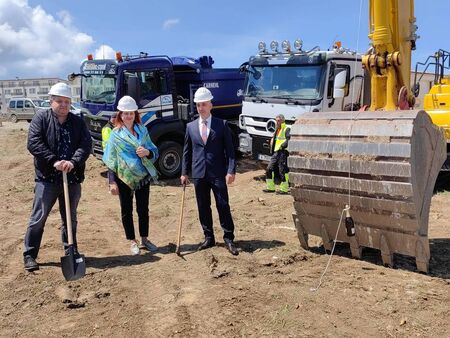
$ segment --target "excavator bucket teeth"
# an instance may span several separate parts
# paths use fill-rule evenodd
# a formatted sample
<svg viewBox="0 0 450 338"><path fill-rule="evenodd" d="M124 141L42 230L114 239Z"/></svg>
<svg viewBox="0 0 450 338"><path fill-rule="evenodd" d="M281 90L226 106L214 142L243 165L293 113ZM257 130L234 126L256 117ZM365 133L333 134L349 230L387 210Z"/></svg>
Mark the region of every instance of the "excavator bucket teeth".
<svg viewBox="0 0 450 338"><path fill-rule="evenodd" d="M427 273L430 254L428 238L428 216L434 184L442 164L446 158L446 144L443 131L434 125L424 111L337 112L308 113L301 116L291 128L291 138L288 148L290 154L288 162L295 211L293 217L303 248L309 234L322 237L326 248L335 237L343 208L348 204L356 229L356 236L348 237L342 223L336 240L350 243L352 254L358 258L362 247L380 249L384 264L392 265L394 252L415 257L418 269Z"/></svg>

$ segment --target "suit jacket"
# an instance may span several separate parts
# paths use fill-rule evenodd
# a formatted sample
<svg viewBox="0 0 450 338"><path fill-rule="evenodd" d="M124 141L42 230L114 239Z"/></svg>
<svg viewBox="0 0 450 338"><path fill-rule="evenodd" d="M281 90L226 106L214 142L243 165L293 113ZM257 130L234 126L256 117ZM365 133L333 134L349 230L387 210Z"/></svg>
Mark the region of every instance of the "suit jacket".
<svg viewBox="0 0 450 338"><path fill-rule="evenodd" d="M235 174L236 169L235 154L231 133L226 121L211 116L211 121L210 132L205 145L200 135L199 124L199 118L187 124L184 143L182 166L182 175L187 175L191 172L191 178L220 177L224 178L228 174Z"/></svg>

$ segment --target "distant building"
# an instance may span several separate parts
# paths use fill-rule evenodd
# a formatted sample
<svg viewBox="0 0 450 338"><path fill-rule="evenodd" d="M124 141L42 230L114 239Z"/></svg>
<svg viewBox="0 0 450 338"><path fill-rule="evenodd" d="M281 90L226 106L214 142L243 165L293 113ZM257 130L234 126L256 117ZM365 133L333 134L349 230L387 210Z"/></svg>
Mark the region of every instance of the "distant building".
<svg viewBox="0 0 450 338"><path fill-rule="evenodd" d="M48 94L50 87L58 82L63 82L72 86L72 101L80 102L81 85L79 76L73 81L69 81L58 78L45 78L23 79L18 78L9 80L0 80L0 104L3 108L7 106L11 98L20 98L25 97L33 99L41 99L45 100L49 99Z"/></svg>

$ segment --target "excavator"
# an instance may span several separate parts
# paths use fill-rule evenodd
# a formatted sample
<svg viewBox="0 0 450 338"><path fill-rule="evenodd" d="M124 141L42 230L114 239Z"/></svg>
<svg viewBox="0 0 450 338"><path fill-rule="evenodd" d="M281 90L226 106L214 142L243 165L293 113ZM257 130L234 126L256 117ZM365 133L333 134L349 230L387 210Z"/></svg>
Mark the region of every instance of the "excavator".
<svg viewBox="0 0 450 338"><path fill-rule="evenodd" d="M429 115L424 110L412 110L415 99L410 87L411 65L411 52L415 49L417 36L413 0L369 0L369 36L371 47L361 60L370 80L370 106L368 110L335 112L313 112L302 115L291 128L291 137L288 148L289 154L288 165L290 169L291 193L294 199L293 217L301 247L308 248L308 235L321 236L325 250L330 252L335 241L349 243L352 256L361 259L363 247L380 249L383 265L394 266L394 254L398 254L415 257L417 270L427 273L429 269L430 250L428 236L428 222L432 193L437 176L446 157L446 145L444 131L433 123ZM346 91L338 86L345 82L336 77L334 88L335 97ZM345 226L341 224L345 215Z"/></svg>
<svg viewBox="0 0 450 338"><path fill-rule="evenodd" d="M433 85L423 99L423 108L430 116L433 122L444 129L447 142L447 158L440 172L445 172L447 177L450 172L450 79L447 74L450 68L450 52L440 49L438 51L428 57L425 62L417 62L415 68L414 84L412 89L415 97L419 96L420 88L420 83L422 78L429 68L434 68L433 72L434 74ZM421 67L423 71L419 72L419 67Z"/></svg>

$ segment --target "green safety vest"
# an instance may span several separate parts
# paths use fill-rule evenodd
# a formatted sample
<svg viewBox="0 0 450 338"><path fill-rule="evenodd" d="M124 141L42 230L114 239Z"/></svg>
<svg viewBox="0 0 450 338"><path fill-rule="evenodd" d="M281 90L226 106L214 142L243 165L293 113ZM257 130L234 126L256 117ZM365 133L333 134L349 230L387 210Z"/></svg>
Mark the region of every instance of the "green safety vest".
<svg viewBox="0 0 450 338"><path fill-rule="evenodd" d="M274 137L275 143L274 148L274 152L276 152L279 150L280 150L281 145L286 141L286 132L290 127L286 125L287 124L283 122L280 127L275 133Z"/></svg>
<svg viewBox="0 0 450 338"><path fill-rule="evenodd" d="M102 128L102 145L103 151L105 150L107 142L109 139L110 135L112 131L112 128L107 124L106 126Z"/></svg>

